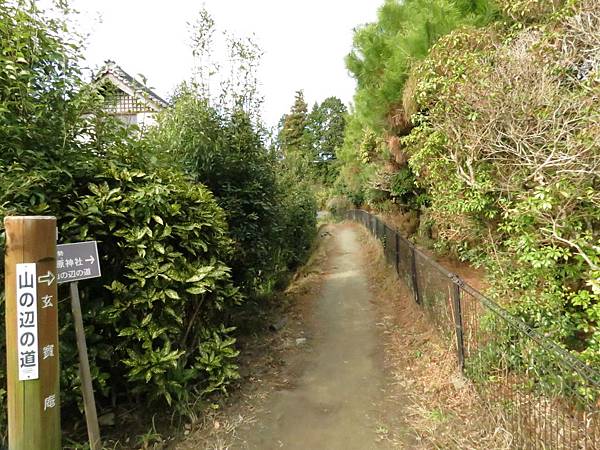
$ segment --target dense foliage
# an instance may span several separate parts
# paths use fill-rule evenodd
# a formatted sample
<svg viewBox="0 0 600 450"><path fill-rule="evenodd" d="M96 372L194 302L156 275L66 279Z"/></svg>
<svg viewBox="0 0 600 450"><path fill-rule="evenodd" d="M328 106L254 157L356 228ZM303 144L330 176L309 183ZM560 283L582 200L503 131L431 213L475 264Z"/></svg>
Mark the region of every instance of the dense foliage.
<svg viewBox="0 0 600 450"><path fill-rule="evenodd" d="M225 210L230 234L234 242L234 251L228 263L232 268L235 282L248 295L252 296L270 290L287 271L303 261L311 245L315 232L316 204L307 180L302 180L266 146L267 134L260 119L260 107L262 100L258 93L257 69L261 56L260 50L252 40L236 38L225 32L225 43L229 51L231 67L226 78L212 79L218 72L205 73L207 67L217 67L212 58L213 48L216 44L217 30L209 13L203 10L194 25L193 48L199 65L195 72L202 74L181 85L173 101L173 107L164 112L159 119L160 126L147 137L148 146L158 149L163 166L177 166L192 179L207 186L214 194L219 205ZM294 224L289 221L290 217L296 218ZM218 80L217 95L213 95Z"/></svg>
<svg viewBox="0 0 600 450"><path fill-rule="evenodd" d="M524 0L516 2L453 2L387 1L379 11L379 21L355 32L355 48L346 63L357 79L356 110L350 118L340 157L343 163L337 189L358 204L365 204L383 211L400 213L413 210L420 216L420 235L434 240L436 247L486 268L491 287L489 294L510 307L519 317L592 365L600 362L600 228L599 177L600 172L599 89L600 12L596 1L584 0L573 2Z"/></svg>
<svg viewBox="0 0 600 450"><path fill-rule="evenodd" d="M408 0L404 1L386 0L379 12L377 22L362 27L355 32L353 49L346 59L347 66L356 79L358 85L355 97L355 114L359 117L362 124L376 130L380 130L388 125L387 119L394 121L394 116L403 115L401 103L403 90L412 64L417 60L424 58L433 44L442 36L463 25L485 23L495 16L495 8L490 0Z"/></svg>
<svg viewBox="0 0 600 450"><path fill-rule="evenodd" d="M320 209L326 207L326 203L339 172L337 154L343 143L346 126L347 114L347 108L338 97L328 97L320 103L315 103L310 112L302 91L297 91L290 111L282 116L280 120L275 142L275 149L282 161L283 166L298 179L302 179L311 186L311 190L316 194Z"/></svg>
<svg viewBox="0 0 600 450"><path fill-rule="evenodd" d="M403 101L410 98L415 86L414 80L409 77L412 66L427 55L430 48L439 38L462 26L488 24L497 14L497 9L491 0L441 0L437 1L413 0L402 1L386 0L378 14L378 21L359 28L355 31L353 49L346 59L347 67L357 81L357 88L354 99L354 110L349 119L344 144L338 156L343 161L342 174L337 185L337 192L349 197L357 203L380 204L385 201L418 207L427 203L427 197L417 189L410 189L411 195L407 195L406 189L395 190L394 174L401 169L406 170L408 157L399 147L397 138L409 132L412 127L411 117L416 111L413 101Z"/></svg>
<svg viewBox="0 0 600 450"><path fill-rule="evenodd" d="M215 195L218 203L225 210L235 248L230 262L236 282L249 294L257 292L276 281L278 276L301 261L312 243L316 210L309 191L303 183L296 185L282 182L285 175L285 167L277 161L274 154L267 151L261 131L253 124L250 115L242 109L236 107L231 111L212 105L196 91L188 89L177 97L174 107L162 116L159 127L149 139L167 159L181 161L183 167L196 181L205 184ZM297 224L287 224L288 217L299 215ZM296 227L302 227L302 232L298 235Z"/></svg>
<svg viewBox="0 0 600 450"><path fill-rule="evenodd" d="M1 214L48 214L58 216L61 243L91 238L99 240L104 271L102 280L84 283L84 315L95 387L102 397L115 399L135 394L168 401L172 399L185 400L191 386L206 391L221 389L235 376L235 365L227 361L236 354L224 322L224 311L240 299L224 261L230 257L232 247L223 213L207 190L171 173L149 174L130 166L136 159L139 144L128 136L127 131L107 118L86 119L81 112L92 112L98 104L96 97L79 80L76 49L61 38L64 24L57 20L47 20L35 9L30 11L2 4L0 22L2 29L3 75L0 79L2 126L0 193ZM60 326L63 403L68 406L79 400L76 350L68 303L60 303Z"/></svg>
<svg viewBox="0 0 600 450"><path fill-rule="evenodd" d="M315 232L315 208L313 198L303 185L278 174L277 161L265 148L254 111L257 103L253 93L244 92L233 99L242 107L226 112L182 90L172 111L165 114L164 129L141 139L139 133L102 114L102 98L81 80L78 68L80 43L71 40L67 24L58 12L49 17L29 3L0 1L0 218L12 214L40 214L57 216L61 243L98 239L103 277L81 283L84 320L95 390L101 407L135 399L185 408L190 395L194 401L216 391L224 391L237 376L235 340L230 317L244 299L240 289L247 293L268 290L276 275L303 261ZM77 356L69 302L59 302L62 403L67 413L80 402ZM0 409L4 412L6 391L0 389ZM4 359L0 368L0 383L5 381ZM4 438L6 422L3 418L0 433ZM6 344L1 330L0 348ZM0 244L5 240L0 224Z"/></svg>
<svg viewBox="0 0 600 450"><path fill-rule="evenodd" d="M600 82L586 56L598 49L600 11L596 5L584 1L554 17L539 30L528 29L503 36L503 30L493 27L477 32L471 30L456 32L439 42L427 60L415 70L419 82L415 96L423 113L418 127L403 141L411 157L410 163L431 196L430 219L434 221L440 240L463 257L487 266L498 299L514 301L514 310L531 325L594 364L600 361L599 334L600 267L599 238L600 196L597 176L600 172L600 136L598 130ZM448 75L459 72L460 80Z"/></svg>
<svg viewBox="0 0 600 450"><path fill-rule="evenodd" d="M97 369L95 379L105 394L126 392L185 405L192 385L206 392L224 388L229 380L236 377L235 365L227 360L237 355L224 324L226 311L242 299L231 281L230 270L224 263L232 250L223 211L215 204L212 194L203 186L190 184L180 174L151 174L110 165L88 185L65 215L61 231L71 240L99 240L104 270L102 279L86 288L84 302L90 328L87 338L90 344L90 353ZM72 362L64 367L63 374L72 374L67 386L77 381L75 366ZM63 346L74 352L74 337L70 335ZM63 325L63 339L68 332Z"/></svg>

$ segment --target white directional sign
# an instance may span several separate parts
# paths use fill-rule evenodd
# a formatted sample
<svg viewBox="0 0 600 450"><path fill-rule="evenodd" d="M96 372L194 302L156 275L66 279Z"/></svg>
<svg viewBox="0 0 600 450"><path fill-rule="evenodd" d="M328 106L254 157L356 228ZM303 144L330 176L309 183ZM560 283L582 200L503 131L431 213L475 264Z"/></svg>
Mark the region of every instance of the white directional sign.
<svg viewBox="0 0 600 450"><path fill-rule="evenodd" d="M101 272L96 241L88 241L69 244L65 244L57 245L57 277L58 283L64 283L99 277L101 276ZM52 282L48 281L49 285Z"/></svg>
<svg viewBox="0 0 600 450"><path fill-rule="evenodd" d="M36 263L22 263L16 265L17 287L16 293L17 297L17 342L19 381L30 380L34 380L39 378L39 360L37 304Z"/></svg>

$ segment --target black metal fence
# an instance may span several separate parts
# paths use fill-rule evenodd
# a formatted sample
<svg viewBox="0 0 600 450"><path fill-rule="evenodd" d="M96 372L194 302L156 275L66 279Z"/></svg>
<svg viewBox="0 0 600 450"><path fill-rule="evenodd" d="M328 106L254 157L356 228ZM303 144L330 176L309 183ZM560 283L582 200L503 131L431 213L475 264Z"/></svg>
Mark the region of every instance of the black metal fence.
<svg viewBox="0 0 600 450"><path fill-rule="evenodd" d="M416 302L423 307L442 334L456 342L457 363L467 378L471 380L494 415L503 418L513 437L513 448L538 449L584 450L600 449L600 370L589 366L529 326L511 313L464 282L461 278L447 270L421 251L382 220L366 211L352 210L347 213L347 218L361 223L382 242L387 263L395 267L398 275L410 289Z"/></svg>

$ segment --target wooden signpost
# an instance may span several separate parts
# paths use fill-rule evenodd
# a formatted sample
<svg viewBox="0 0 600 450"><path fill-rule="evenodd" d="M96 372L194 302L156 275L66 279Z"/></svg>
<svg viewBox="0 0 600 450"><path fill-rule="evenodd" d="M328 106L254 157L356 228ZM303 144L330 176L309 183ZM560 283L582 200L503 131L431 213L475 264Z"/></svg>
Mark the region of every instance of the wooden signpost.
<svg viewBox="0 0 600 450"><path fill-rule="evenodd" d="M56 218L36 216L31 217L8 217L4 219L6 235L5 271L8 422L9 446L10 450L59 450L61 445L59 382L58 312L57 283L70 282L71 303L80 361L80 376L91 450L100 450L101 443L84 331L77 281L101 276L96 241L57 245Z"/></svg>
<svg viewBox="0 0 600 450"><path fill-rule="evenodd" d="M6 217L4 221L6 234L5 276L6 339L9 449L14 450L57 450L61 448L59 383L59 364L56 261L56 218L34 216L30 217Z"/></svg>

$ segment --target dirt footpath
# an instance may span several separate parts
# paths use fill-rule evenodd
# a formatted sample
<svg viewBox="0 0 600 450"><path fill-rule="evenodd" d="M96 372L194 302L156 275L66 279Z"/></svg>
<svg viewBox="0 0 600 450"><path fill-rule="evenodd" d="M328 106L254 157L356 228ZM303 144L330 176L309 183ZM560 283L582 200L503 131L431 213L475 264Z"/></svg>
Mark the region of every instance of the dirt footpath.
<svg viewBox="0 0 600 450"><path fill-rule="evenodd" d="M319 243L307 265L300 270L284 295L276 304L280 306L278 313L258 320L266 329L273 323L285 323L276 332L260 333L241 347L240 370L242 377L236 389L212 413L208 410L186 428L186 437L168 448L180 450L236 450L304 449L308 450L447 449L511 449L510 437L504 430L502 423L487 414L474 389L457 369L453 341L439 335L426 313L415 304L406 286L399 282L394 269L386 265L380 244L363 229L355 224L343 223L321 228Z"/></svg>
<svg viewBox="0 0 600 450"><path fill-rule="evenodd" d="M357 449L364 450L382 448L376 444L378 405L383 395L382 390L385 384L383 365L383 345L377 331L376 316L363 267L361 248L355 228L346 226L326 227L324 233L331 232L334 247L321 292L316 300L313 313L314 333L307 341L302 370L292 387L274 392L252 426L239 430L237 448L266 450L271 449Z"/></svg>

